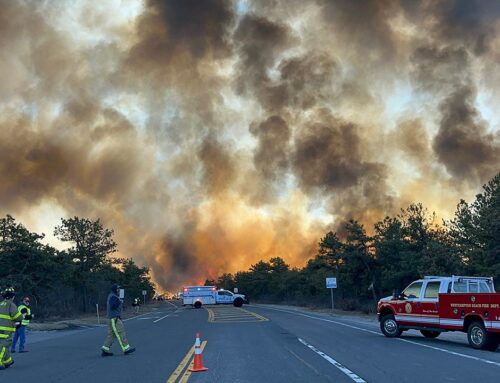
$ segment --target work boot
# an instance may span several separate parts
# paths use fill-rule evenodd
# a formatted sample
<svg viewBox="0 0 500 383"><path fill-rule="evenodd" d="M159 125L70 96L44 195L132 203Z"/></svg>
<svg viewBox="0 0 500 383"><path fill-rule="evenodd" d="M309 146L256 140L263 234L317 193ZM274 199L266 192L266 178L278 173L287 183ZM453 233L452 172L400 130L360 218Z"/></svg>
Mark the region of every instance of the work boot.
<svg viewBox="0 0 500 383"><path fill-rule="evenodd" d="M134 348L130 348L125 351L124 352L125 355L132 353L137 349Z"/></svg>
<svg viewBox="0 0 500 383"><path fill-rule="evenodd" d="M113 354L114 353L103 350L100 350L102 351L101 354L102 357L111 356L113 356Z"/></svg>
<svg viewBox="0 0 500 383"><path fill-rule="evenodd" d="M29 350L20 350L19 353L24 353L29 352Z"/></svg>
<svg viewBox="0 0 500 383"><path fill-rule="evenodd" d="M14 364L14 363L13 359L10 363L6 363L4 366L5 369L8 368Z"/></svg>

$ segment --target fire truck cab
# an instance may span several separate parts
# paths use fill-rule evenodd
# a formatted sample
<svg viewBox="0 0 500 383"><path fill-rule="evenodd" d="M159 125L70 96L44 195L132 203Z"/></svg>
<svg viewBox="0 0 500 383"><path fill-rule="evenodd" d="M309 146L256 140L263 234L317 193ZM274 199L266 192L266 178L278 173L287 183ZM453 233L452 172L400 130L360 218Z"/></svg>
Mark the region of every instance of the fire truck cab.
<svg viewBox="0 0 500 383"><path fill-rule="evenodd" d="M461 331L467 333L470 345L475 348L493 350L497 348L500 343L500 294L496 294L492 277L476 277L454 276L449 277L428 276L413 282L400 293L379 300L377 308L381 331L386 337L399 337L405 331L411 329L418 329L425 337L435 338L445 331Z"/></svg>

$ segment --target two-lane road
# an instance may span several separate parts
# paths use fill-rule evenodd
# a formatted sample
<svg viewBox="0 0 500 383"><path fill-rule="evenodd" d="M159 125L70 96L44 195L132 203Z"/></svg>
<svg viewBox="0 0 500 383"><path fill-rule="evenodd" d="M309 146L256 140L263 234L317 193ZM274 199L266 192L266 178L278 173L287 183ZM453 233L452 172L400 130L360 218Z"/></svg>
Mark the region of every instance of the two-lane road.
<svg viewBox="0 0 500 383"><path fill-rule="evenodd" d="M178 301L164 302L157 310L126 320L127 335L131 344L137 348L137 352L127 356L122 355L114 344L115 356L107 358L100 357L100 347L106 335L106 327L62 332L48 335L34 332L29 334L29 354L14 354L15 366L0 373L0 381L13 382L35 381L39 383L52 382L111 382L149 382L153 383L210 382L412 382L495 382L500 374L500 352L489 352L473 350L467 346L464 334L450 333L433 340L424 338L416 332L408 332L400 339L388 339L381 335L376 321L308 312L275 306L251 305L240 308L229 306L208 306L199 310L182 306ZM204 349L202 356L204 365L210 369L205 372L188 373L188 368L192 360L194 339L197 332L201 334Z"/></svg>

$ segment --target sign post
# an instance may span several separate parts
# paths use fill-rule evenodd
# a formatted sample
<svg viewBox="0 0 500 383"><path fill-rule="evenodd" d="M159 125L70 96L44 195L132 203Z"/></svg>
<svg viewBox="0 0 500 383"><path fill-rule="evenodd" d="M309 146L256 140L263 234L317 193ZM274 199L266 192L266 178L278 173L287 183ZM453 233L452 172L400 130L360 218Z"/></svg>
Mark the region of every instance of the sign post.
<svg viewBox="0 0 500 383"><path fill-rule="evenodd" d="M97 317L98 323L100 326L100 321L99 310L99 306L100 305L96 304Z"/></svg>
<svg viewBox="0 0 500 383"><path fill-rule="evenodd" d="M331 302L332 312L334 308L333 292L333 288L337 288L337 281L336 277L327 277L326 280L326 287L329 288L330 288L331 294Z"/></svg>
<svg viewBox="0 0 500 383"><path fill-rule="evenodd" d="M146 290L142 290L143 299L144 301L144 306L146 302L146 296L147 292Z"/></svg>

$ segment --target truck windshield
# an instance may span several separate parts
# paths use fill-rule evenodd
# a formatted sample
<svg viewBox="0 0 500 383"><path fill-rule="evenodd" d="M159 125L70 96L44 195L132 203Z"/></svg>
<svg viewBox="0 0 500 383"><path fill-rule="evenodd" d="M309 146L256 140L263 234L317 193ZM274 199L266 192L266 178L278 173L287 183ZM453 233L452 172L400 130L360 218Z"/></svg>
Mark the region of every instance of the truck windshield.
<svg viewBox="0 0 500 383"><path fill-rule="evenodd" d="M411 284L403 291L403 293L406 297L413 298L419 298L422 285L422 282L415 282Z"/></svg>

